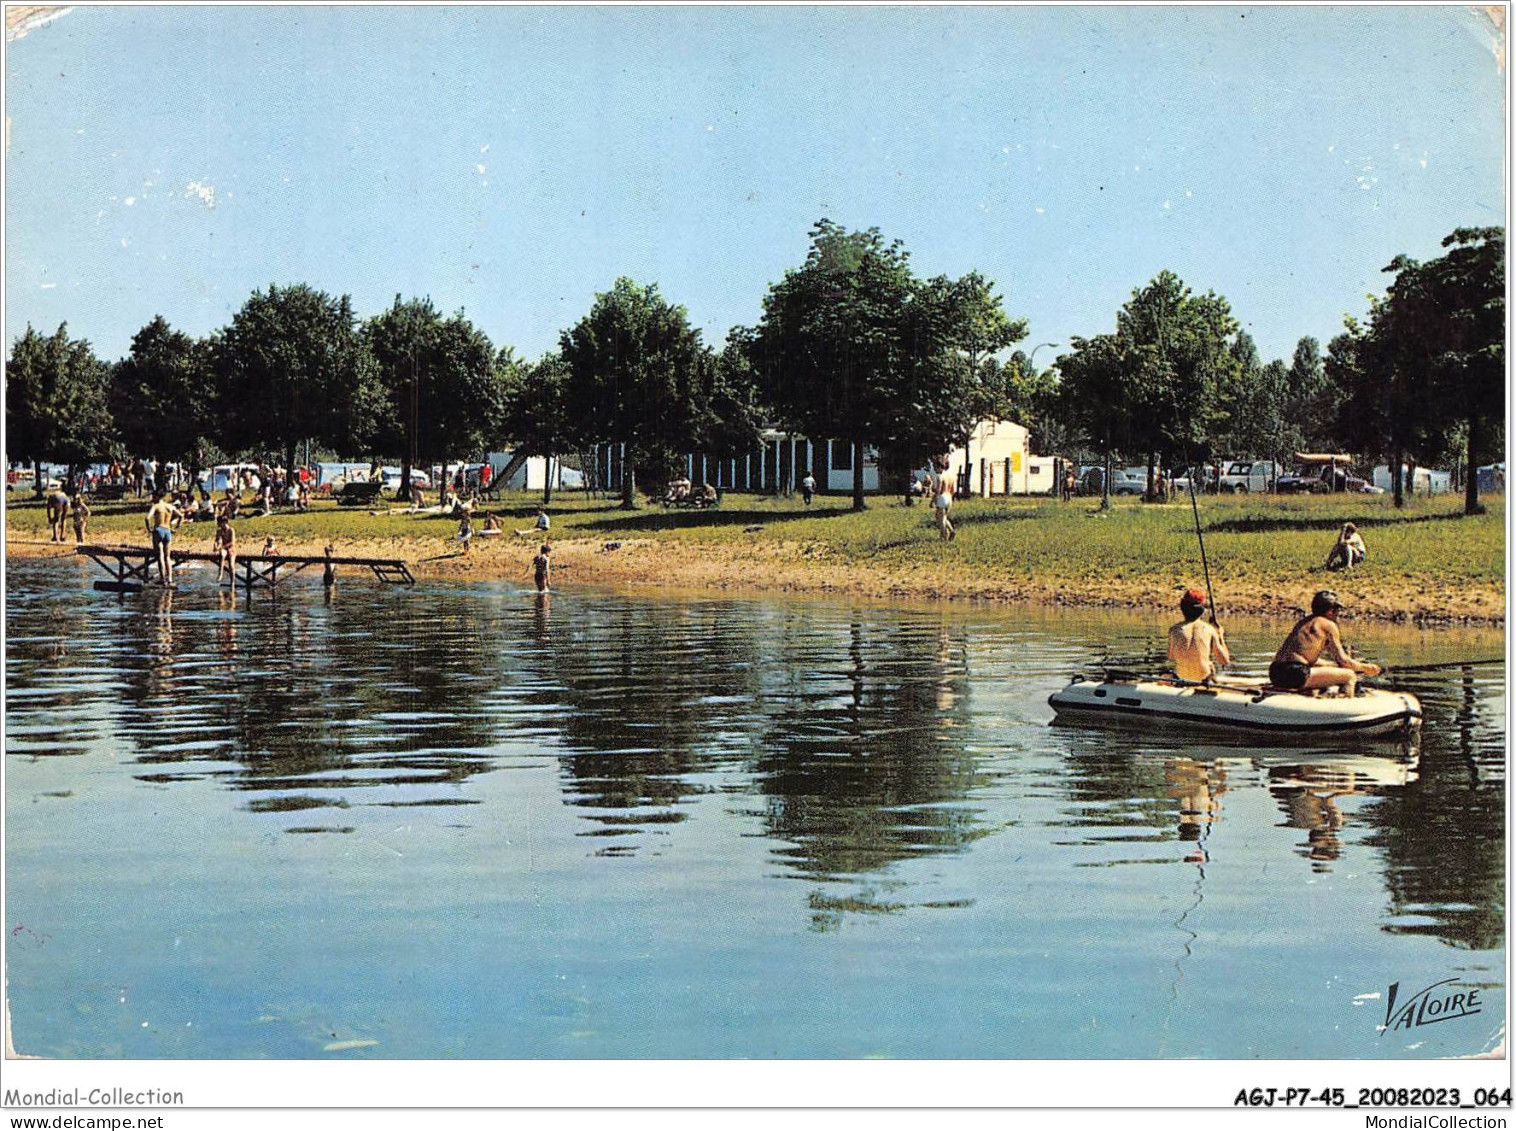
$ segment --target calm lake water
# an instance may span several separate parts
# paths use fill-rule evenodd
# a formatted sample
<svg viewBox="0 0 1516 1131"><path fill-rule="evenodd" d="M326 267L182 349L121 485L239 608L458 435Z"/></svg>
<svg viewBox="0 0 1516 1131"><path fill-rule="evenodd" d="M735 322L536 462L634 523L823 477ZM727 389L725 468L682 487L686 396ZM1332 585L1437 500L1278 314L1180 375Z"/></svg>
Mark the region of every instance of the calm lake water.
<svg viewBox="0 0 1516 1131"><path fill-rule="evenodd" d="M247 604L187 570L177 594L96 594L81 563L12 564L6 605L6 942L14 1043L25 1054L95 1058L772 1058L1421 1058L1479 1052L1497 1043L1504 1011L1504 667L1490 665L1404 677L1429 719L1418 752L1391 744L1311 748L1199 742L1165 731L1053 727L1045 698L1079 668L1154 648L1163 620L973 608L887 607L804 600L628 596L567 590L544 601L510 584L392 590L353 577L329 604L306 578ZM1420 663L1502 652L1502 638L1391 633L1348 622L1346 635L1373 659ZM1391 983L1403 996L1446 979L1480 990L1482 1013L1381 1034ZM1258 671L1276 644L1273 626L1236 624L1230 636L1243 665Z"/></svg>

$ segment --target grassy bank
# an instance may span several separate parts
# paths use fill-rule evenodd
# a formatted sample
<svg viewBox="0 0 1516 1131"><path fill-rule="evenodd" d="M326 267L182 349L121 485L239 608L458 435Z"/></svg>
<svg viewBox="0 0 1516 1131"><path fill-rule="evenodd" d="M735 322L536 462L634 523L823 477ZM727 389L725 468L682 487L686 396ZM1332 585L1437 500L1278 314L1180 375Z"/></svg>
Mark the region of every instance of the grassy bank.
<svg viewBox="0 0 1516 1131"><path fill-rule="evenodd" d="M1151 506L1123 498L1102 514L1096 500L999 499L961 501L953 510L959 536L949 545L938 540L928 507L875 498L864 513L852 513L845 498L822 498L809 510L797 500L728 496L720 509L708 512L620 511L615 501L566 495L551 507L560 584L629 582L723 588L826 590L880 596L919 596L1090 605L1168 608L1181 588L1204 583L1190 503ZM1361 616L1420 622L1504 623L1504 500L1494 499L1487 515L1464 519L1459 498L1415 499L1398 512L1388 496L1264 497L1204 498L1199 508L1217 601L1223 611L1285 616L1325 585L1338 589ZM321 506L309 513L241 519L236 526L243 549L256 549L271 532L285 550L318 549L331 540L341 553L398 556L417 563L422 576L523 577L537 540L533 536L478 540L470 558L457 557L454 520ZM12 553L49 552L41 504L13 500L6 512ZM96 508L89 535L96 542L144 541L141 507L103 504ZM1348 575L1319 569L1341 522L1356 521L1369 547L1369 561ZM508 529L529 527L538 499L518 494L496 507ZM184 526L179 545L208 549L212 524Z"/></svg>

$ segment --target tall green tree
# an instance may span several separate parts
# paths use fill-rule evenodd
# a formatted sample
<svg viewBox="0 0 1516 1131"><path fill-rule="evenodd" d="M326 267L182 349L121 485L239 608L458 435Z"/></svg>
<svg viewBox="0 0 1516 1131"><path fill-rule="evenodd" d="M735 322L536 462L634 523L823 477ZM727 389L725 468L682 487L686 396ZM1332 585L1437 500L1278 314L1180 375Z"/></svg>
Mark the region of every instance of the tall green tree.
<svg viewBox="0 0 1516 1131"><path fill-rule="evenodd" d="M1403 256L1388 265L1398 276L1389 289L1390 330L1405 382L1426 390L1414 407L1426 409L1431 444L1443 444L1449 433L1457 429L1464 438L1467 468L1465 514L1481 513L1476 470L1482 460L1492 459L1502 448L1505 405L1505 241L1503 228L1456 229L1441 242L1447 254L1424 264Z"/></svg>
<svg viewBox="0 0 1516 1131"><path fill-rule="evenodd" d="M1344 446L1337 427L1344 390L1337 382L1329 380L1318 340L1306 335L1300 339L1294 350L1288 372L1289 389L1284 432L1280 450L1288 452L1298 449L1332 451Z"/></svg>
<svg viewBox="0 0 1516 1131"><path fill-rule="evenodd" d="M455 455L471 459L484 456L488 442L498 435L505 408L507 388L515 362L509 349L498 353L488 338L460 312L444 319L427 297L402 300L398 294L390 308L364 322L361 337L384 395L374 440L382 450L399 453L402 466L400 492L408 497L413 467L418 463L446 465Z"/></svg>
<svg viewBox="0 0 1516 1131"><path fill-rule="evenodd" d="M1126 346L1118 334L1103 334L1092 338L1074 336L1070 342L1071 352L1058 358L1057 366L1061 375L1060 391L1063 408L1061 414L1101 457L1105 472L1102 478L1102 509L1109 508L1111 471L1115 451L1132 450L1133 440L1131 421L1125 410L1128 394L1128 366Z"/></svg>
<svg viewBox="0 0 1516 1131"><path fill-rule="evenodd" d="M581 431L569 411L568 392L570 368L560 353L550 353L530 365L519 363L507 349L498 359L498 368L504 380L503 411L499 426L500 438L519 454L545 457L549 470L544 480L544 506L552 500L552 460L561 454L575 449L582 442Z"/></svg>
<svg viewBox="0 0 1516 1131"><path fill-rule="evenodd" d="M877 229L851 232L825 218L813 228L805 265L789 271L764 297L762 318L751 339L751 354L764 399L785 424L813 438L840 438L853 446L853 506L863 510L864 446L895 449L898 463L945 451L962 442L989 400L983 364L990 352L1025 335L1025 324L1006 319L988 282L974 274L956 282L940 277L923 283L911 272L908 255L899 241L887 242Z"/></svg>
<svg viewBox="0 0 1516 1131"><path fill-rule="evenodd" d="M11 457L32 461L36 469L36 493L43 494L42 460L67 463L71 478L82 464L104 454L111 442L113 430L107 402L108 371L86 340L69 338L65 322L50 337L39 334L30 326L13 344L5 375L7 447Z"/></svg>
<svg viewBox="0 0 1516 1131"><path fill-rule="evenodd" d="M1069 405L1089 436L1108 456L1115 447L1146 456L1151 496L1158 456L1179 457L1187 464L1208 453L1231 421L1227 406L1236 399L1243 364L1230 348L1238 327L1225 300L1213 293L1194 295L1173 272L1164 271L1134 294L1118 313L1116 334L1072 339L1073 353L1059 359Z"/></svg>
<svg viewBox="0 0 1516 1131"><path fill-rule="evenodd" d="M254 292L216 340L213 347L219 379L218 413L228 449L256 449L282 454L287 469L295 468L298 444L310 438L337 449L352 451L366 446L374 435L383 398L371 359L359 338L349 297L335 298L303 284Z"/></svg>
<svg viewBox="0 0 1516 1131"><path fill-rule="evenodd" d="M640 284L623 276L607 292L597 295L589 313L560 337L560 352L569 369L565 398L569 414L590 442L626 445L622 483L623 507L634 508L637 474L667 475L681 453L691 450L698 442L706 353L698 331L690 327L685 308L665 300L655 284Z"/></svg>
<svg viewBox="0 0 1516 1131"><path fill-rule="evenodd" d="M129 354L112 368L108 400L119 438L133 454L148 455L153 462L188 461L193 482L211 433L217 430L214 400L215 383L209 346L172 327L162 316L157 316L134 335Z"/></svg>

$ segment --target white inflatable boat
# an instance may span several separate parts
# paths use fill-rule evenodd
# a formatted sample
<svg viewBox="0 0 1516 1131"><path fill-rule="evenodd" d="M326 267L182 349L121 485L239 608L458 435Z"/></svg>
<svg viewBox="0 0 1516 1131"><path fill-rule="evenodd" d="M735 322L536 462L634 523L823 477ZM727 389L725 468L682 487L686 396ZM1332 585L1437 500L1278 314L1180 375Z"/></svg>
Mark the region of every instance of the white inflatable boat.
<svg viewBox="0 0 1516 1131"><path fill-rule="evenodd" d="M1269 688L1264 681L1238 678L1206 684L1161 677L1119 677L1108 672L1104 677L1075 677L1073 682L1048 698L1060 721L1124 719L1150 721L1158 725L1173 723L1243 732L1328 736L1337 734L1367 736L1408 734L1421 724L1422 708L1414 694L1366 688L1357 696L1324 695L1314 696Z"/></svg>

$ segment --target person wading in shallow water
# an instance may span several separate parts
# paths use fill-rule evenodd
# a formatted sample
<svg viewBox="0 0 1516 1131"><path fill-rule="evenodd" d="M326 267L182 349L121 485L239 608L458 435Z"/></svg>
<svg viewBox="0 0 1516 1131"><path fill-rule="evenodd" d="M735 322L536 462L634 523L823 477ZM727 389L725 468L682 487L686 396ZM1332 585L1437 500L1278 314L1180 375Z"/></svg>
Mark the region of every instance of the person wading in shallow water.
<svg viewBox="0 0 1516 1131"><path fill-rule="evenodd" d="M166 586L173 585L173 570L170 549L174 530L181 520L180 512L168 499L167 493L159 491L145 518L145 525L150 536L160 571L160 583Z"/></svg>
<svg viewBox="0 0 1516 1131"><path fill-rule="evenodd" d="M1201 620L1206 607L1205 596L1197 589L1191 588L1181 597L1180 608L1184 619L1169 628L1168 658L1175 666L1175 673L1180 679L1197 682L1214 679L1216 667L1227 665L1232 661L1221 626Z"/></svg>
<svg viewBox="0 0 1516 1131"><path fill-rule="evenodd" d="M1330 688L1342 688L1345 695L1356 694L1358 676L1377 676L1382 670L1378 664L1359 662L1350 655L1341 640L1337 619L1341 604L1333 590L1321 590L1313 596L1310 615L1301 619L1292 629L1270 665L1269 680L1275 687L1287 690L1313 691ZM1322 662L1323 655L1331 662Z"/></svg>

